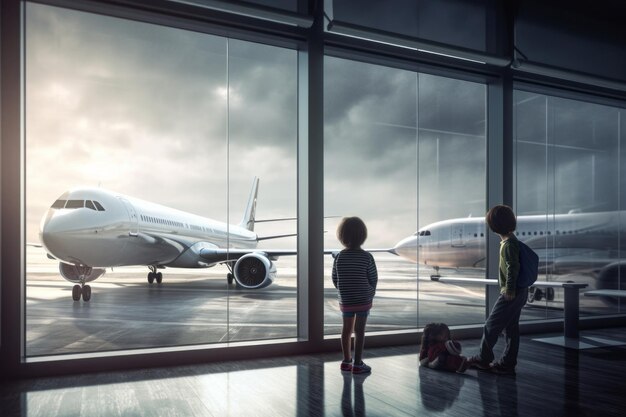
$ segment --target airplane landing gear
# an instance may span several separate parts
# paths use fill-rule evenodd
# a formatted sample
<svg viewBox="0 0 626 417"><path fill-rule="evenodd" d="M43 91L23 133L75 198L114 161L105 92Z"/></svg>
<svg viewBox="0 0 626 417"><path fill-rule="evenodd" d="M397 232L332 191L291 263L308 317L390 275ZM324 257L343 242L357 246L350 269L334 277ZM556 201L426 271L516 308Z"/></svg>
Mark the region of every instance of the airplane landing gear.
<svg viewBox="0 0 626 417"><path fill-rule="evenodd" d="M228 263L226 265L229 271L227 274L226 279L227 277L227 282L230 286L231 285L234 283L234 275L233 271L232 264Z"/></svg>
<svg viewBox="0 0 626 417"><path fill-rule="evenodd" d="M91 287L88 285L84 285L82 288L82 297L85 302L89 301L91 297Z"/></svg>
<svg viewBox="0 0 626 417"><path fill-rule="evenodd" d="M439 273L439 268L440 267L436 266L434 267L433 267L435 271L435 274L431 275L430 278L430 279L434 281L438 281L441 276Z"/></svg>
<svg viewBox="0 0 626 417"><path fill-rule="evenodd" d="M87 302L90 300L91 296L91 287L88 285L84 285L82 286L77 284L73 286L72 291L72 298L74 301L78 301L81 299L81 295L83 300L83 301Z"/></svg>
<svg viewBox="0 0 626 417"><path fill-rule="evenodd" d="M74 285L72 291L72 297L74 301L79 301L81 297L82 290L80 285L76 284L78 285Z"/></svg>
<svg viewBox="0 0 626 417"><path fill-rule="evenodd" d="M544 290L539 289L541 288L534 287L530 287L527 300L530 304L531 302L545 300L549 301L553 301L555 295L554 288L549 287Z"/></svg>
<svg viewBox="0 0 626 417"><path fill-rule="evenodd" d="M86 274L87 275L91 272L91 268L77 265L74 265L74 267L79 276L79 284L74 285L72 289L72 298L74 301L78 301L82 298L84 302L88 302L91 297L91 288L89 285L85 285Z"/></svg>
<svg viewBox="0 0 626 417"><path fill-rule="evenodd" d="M149 266L151 272L149 272L147 277L149 284L151 284L156 280L157 283L160 284L162 283L163 276L164 275L160 272L155 271L157 270L156 266Z"/></svg>

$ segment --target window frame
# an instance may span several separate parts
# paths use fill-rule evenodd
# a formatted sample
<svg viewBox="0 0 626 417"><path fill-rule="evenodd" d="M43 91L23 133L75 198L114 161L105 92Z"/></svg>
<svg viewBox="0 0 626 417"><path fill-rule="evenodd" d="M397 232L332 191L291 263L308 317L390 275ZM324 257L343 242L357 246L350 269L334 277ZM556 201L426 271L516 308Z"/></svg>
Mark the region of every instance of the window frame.
<svg viewBox="0 0 626 417"><path fill-rule="evenodd" d="M513 151L511 119L512 92L516 85L553 95L584 94L594 100L609 100L626 109L626 92L603 89L563 79L535 76L506 68L474 64L444 57L416 55L414 51L402 47L339 37L335 34L325 33L324 2L299 1L299 11L315 19L310 29L187 6L160 4L148 6L146 2L129 0L122 5L93 0L77 2L69 0L34 0L30 2L45 4L209 34L298 50L298 251L298 322L300 334L298 340L241 342L222 345L185 346L31 358L25 358L25 290L24 163L24 90L23 67L24 17L24 0L2 0L0 14L2 67L1 182L2 251L1 282L1 363L9 376L38 376L120 369L188 364L217 360L235 360L259 356L259 345L264 347L262 355L267 356L318 352L338 349L337 340L323 340L323 290L316 279L308 280L305 276L318 277L324 273L318 264L322 258L323 224L323 146L319 143L323 133L323 97L319 90L323 82L324 54L436 75L475 81L482 78L487 84L487 205L512 199L513 177L501 162L512 162ZM387 334L368 334L368 347L416 343L422 331L416 330ZM521 323L526 331L562 331L562 320L542 320L535 323ZM626 315L581 319L581 326L625 325ZM490 258L488 273L490 279L497 268L497 241L489 232L485 237ZM482 324L454 328L456 338L479 337ZM488 287L487 314L495 296ZM495 154L498 163L490 162Z"/></svg>

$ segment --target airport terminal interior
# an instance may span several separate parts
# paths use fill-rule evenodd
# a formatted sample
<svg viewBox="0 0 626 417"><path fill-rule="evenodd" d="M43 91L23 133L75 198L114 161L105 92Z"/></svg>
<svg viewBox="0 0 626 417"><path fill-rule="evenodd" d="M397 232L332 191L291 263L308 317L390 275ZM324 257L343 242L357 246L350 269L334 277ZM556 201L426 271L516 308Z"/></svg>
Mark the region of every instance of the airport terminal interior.
<svg viewBox="0 0 626 417"><path fill-rule="evenodd" d="M0 183L0 416L622 416L626 407L626 25L626 5L623 1L457 0L2 0L0 8ZM515 372L462 366L448 371L419 360L428 324L445 323L451 331L445 354L470 358L480 351L484 325L500 295L500 239L484 219L489 207L509 205L516 215L515 239L531 248L538 257L537 281L519 290L521 343ZM342 307L335 284L342 281L336 265L347 254L337 232L354 215L368 227L362 247L376 272L375 293L366 323L363 360L372 372L341 369ZM494 361L505 354L506 334L497 338Z"/></svg>

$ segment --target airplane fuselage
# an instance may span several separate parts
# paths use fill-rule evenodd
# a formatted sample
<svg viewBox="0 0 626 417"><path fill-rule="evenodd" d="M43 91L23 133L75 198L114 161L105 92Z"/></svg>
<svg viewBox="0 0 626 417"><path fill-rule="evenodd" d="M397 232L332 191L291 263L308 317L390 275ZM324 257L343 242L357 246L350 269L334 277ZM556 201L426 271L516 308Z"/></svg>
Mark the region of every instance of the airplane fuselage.
<svg viewBox="0 0 626 417"><path fill-rule="evenodd" d="M142 200L100 189L85 189L71 190L63 194L47 212L42 220L40 230L40 240L47 251L56 258L67 263L100 268L134 265L152 265L190 268L212 266L199 260L197 256L184 256L188 251L197 252L204 248L256 248L258 235L246 228L217 221Z"/></svg>
<svg viewBox="0 0 626 417"><path fill-rule="evenodd" d="M623 243L626 237L624 230L619 236L620 225L626 224L626 211L613 211L611 212L562 214L550 216L542 215L518 216L516 237L526 243L538 253L544 268L549 267L555 273L567 273L568 269L579 270L583 264L593 268L597 264L605 264L625 258L626 248L620 248L620 238ZM461 218L436 222L422 228L413 235L402 240L393 248L396 254L414 262L439 268L481 268L485 266L486 254L486 233L490 233L483 218ZM580 260L576 266L576 259Z"/></svg>

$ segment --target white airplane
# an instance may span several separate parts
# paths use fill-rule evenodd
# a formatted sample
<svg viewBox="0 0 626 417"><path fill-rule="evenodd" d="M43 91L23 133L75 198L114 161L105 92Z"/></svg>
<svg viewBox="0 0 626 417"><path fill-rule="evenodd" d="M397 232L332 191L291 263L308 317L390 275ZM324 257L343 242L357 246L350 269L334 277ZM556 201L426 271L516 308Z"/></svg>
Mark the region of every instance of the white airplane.
<svg viewBox="0 0 626 417"><path fill-rule="evenodd" d="M626 289L626 211L610 211L608 212L582 213L573 212L551 216L541 215L518 216L516 236L536 251L540 259L540 273L549 274L553 280L587 277L591 287L617 289L619 280L621 289ZM486 259L485 235L488 231L484 218L473 218L469 217L446 220L430 224L420 229L414 234L398 242L390 252L413 262L434 267L435 273L431 278L438 278L439 268L484 268ZM554 295L553 290L544 294L541 290L534 288L532 297L538 301L545 296L550 301Z"/></svg>
<svg viewBox="0 0 626 417"><path fill-rule="evenodd" d="M162 273L156 271L165 267L188 268L205 268L224 263L230 271L226 276L230 285L234 279L239 286L249 289L263 288L271 284L276 275L276 268L273 262L281 255L295 255L297 250L273 250L255 249L260 240L292 236L283 235L260 238L254 231L255 217L259 179L255 178L243 217L238 225L228 224L98 188L81 188L64 192L46 212L40 224L40 240L50 258L59 260L59 270L64 279L75 284L71 296L76 302L82 297L85 302L91 298L91 287L85 283L93 281L105 273L105 268L134 265L144 265L149 268L148 283L162 283ZM263 221L292 220L288 219L261 220Z"/></svg>

